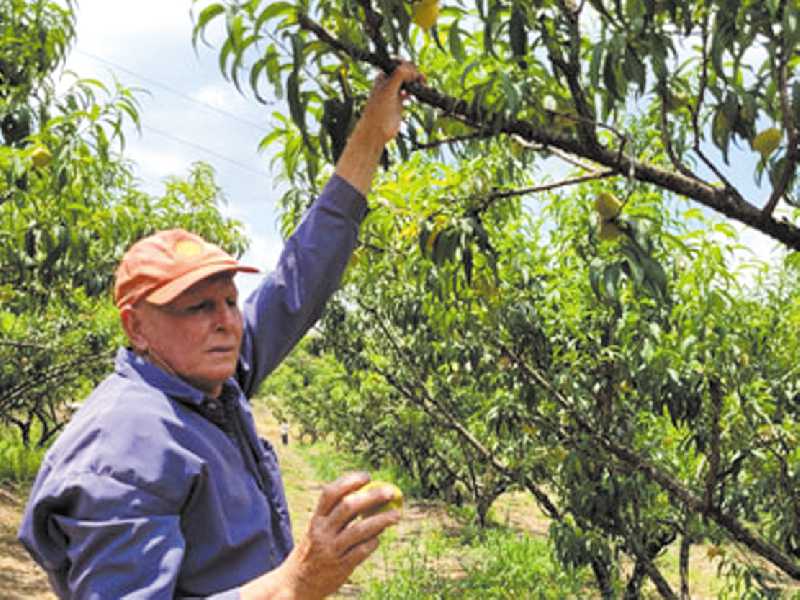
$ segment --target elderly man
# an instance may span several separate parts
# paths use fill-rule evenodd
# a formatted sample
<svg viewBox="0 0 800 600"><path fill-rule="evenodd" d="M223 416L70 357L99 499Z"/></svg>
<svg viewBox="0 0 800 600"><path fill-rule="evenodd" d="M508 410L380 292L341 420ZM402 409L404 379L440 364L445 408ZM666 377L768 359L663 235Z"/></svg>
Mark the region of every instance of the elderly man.
<svg viewBox="0 0 800 600"><path fill-rule="evenodd" d="M47 573L58 596L65 598L170 598L317 599L336 591L356 567L376 549L380 532L400 519L396 510L357 520L357 514L388 501L393 491L380 487L367 493L350 494L368 482L368 474L348 474L324 488L305 536L294 547L280 473L273 448L258 437L247 400L318 317L326 300L336 287L356 241L358 226L366 211L365 198L385 143L399 130L403 99L402 84L420 78L412 64L402 62L390 77L380 77L336 167L335 173L286 245L278 265L239 310L233 274L257 270L241 264L219 248L184 230L161 231L132 245L117 270L115 298L130 347L119 350L114 373L98 386L47 454L31 493L19 537Z"/></svg>

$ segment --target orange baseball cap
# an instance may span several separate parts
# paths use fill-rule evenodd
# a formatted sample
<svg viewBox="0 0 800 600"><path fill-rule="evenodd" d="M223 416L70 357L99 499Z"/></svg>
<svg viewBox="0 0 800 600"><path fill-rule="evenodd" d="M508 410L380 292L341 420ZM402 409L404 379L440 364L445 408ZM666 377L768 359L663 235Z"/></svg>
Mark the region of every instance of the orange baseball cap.
<svg viewBox="0 0 800 600"><path fill-rule="evenodd" d="M117 268L114 292L115 302L118 308L135 305L141 299L160 305L168 303L194 284L210 276L226 271L245 272L259 272L257 268L243 265L222 249L198 236L182 229L172 229L158 232L140 240L128 249Z"/></svg>

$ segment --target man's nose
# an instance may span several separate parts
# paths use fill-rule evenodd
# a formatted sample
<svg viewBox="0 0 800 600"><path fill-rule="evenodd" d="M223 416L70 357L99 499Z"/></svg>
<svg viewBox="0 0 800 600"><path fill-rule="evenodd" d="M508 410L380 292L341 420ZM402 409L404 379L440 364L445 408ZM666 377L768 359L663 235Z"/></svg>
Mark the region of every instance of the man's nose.
<svg viewBox="0 0 800 600"><path fill-rule="evenodd" d="M236 324L239 318L239 312L238 307L234 305L232 306L226 303L222 303L222 306L215 312L216 320L216 324L219 329L228 329Z"/></svg>

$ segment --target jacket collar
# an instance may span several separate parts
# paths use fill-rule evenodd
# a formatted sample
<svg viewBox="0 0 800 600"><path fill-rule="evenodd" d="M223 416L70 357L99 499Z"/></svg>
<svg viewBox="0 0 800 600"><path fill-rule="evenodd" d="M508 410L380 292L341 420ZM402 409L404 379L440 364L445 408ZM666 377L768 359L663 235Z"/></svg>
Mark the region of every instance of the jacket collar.
<svg viewBox="0 0 800 600"><path fill-rule="evenodd" d="M177 376L166 372L129 348L120 348L115 359L115 370L119 375L128 379L139 381L157 389L166 395L175 398L192 405L200 406L206 398L204 393ZM230 378L223 386L227 387L233 385L238 392L239 388L234 378Z"/></svg>

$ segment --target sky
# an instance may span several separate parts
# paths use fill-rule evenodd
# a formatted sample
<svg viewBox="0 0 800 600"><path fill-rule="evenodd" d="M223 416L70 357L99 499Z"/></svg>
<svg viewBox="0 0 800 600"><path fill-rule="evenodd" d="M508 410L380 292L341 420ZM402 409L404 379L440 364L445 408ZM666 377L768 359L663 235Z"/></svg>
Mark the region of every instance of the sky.
<svg viewBox="0 0 800 600"><path fill-rule="evenodd" d="M199 47L196 53L191 43L191 0L139 0L132 2L117 0L78 0L77 42L69 56L66 67L81 76L111 82L114 76L127 86L145 88L148 94L140 94L142 129L141 136L131 126L127 134L126 156L136 163L143 190L155 194L163 192L163 180L170 175L185 175L193 162L201 160L211 164L228 203L225 212L243 222L252 246L242 259L267 271L274 267L282 244L277 225L276 201L280 197L269 169L269 157L256 151L259 141L269 131L273 106L266 106L240 94L232 84L224 79L217 66L217 53L222 35L210 38L211 47ZM743 242L760 258L774 257L776 244L772 240L753 230L729 221L741 233ZM755 192L751 180L752 168L741 169L741 160L746 154L734 157L729 174L748 197L766 198L766 193ZM238 275L237 279L242 299L256 286L260 278L252 275Z"/></svg>
<svg viewBox="0 0 800 600"><path fill-rule="evenodd" d="M128 87L146 88L147 93L138 94L142 129L141 136L131 124L126 131L125 155L137 165L137 173L144 191L155 195L163 192L165 177L187 175L192 163L203 160L214 167L217 181L228 201L225 213L242 221L252 246L241 260L268 271L275 266L282 244L277 224L276 202L280 196L269 170L269 157L257 151L258 143L269 130L273 106L266 106L240 94L232 84L224 79L217 66L217 50L220 44L194 49L191 42L191 0L139 0L132 2L117 0L79 0L77 14L77 39L65 66L82 78L95 78L110 84L115 78ZM259 282L259 275L239 274L236 279L242 298Z"/></svg>

